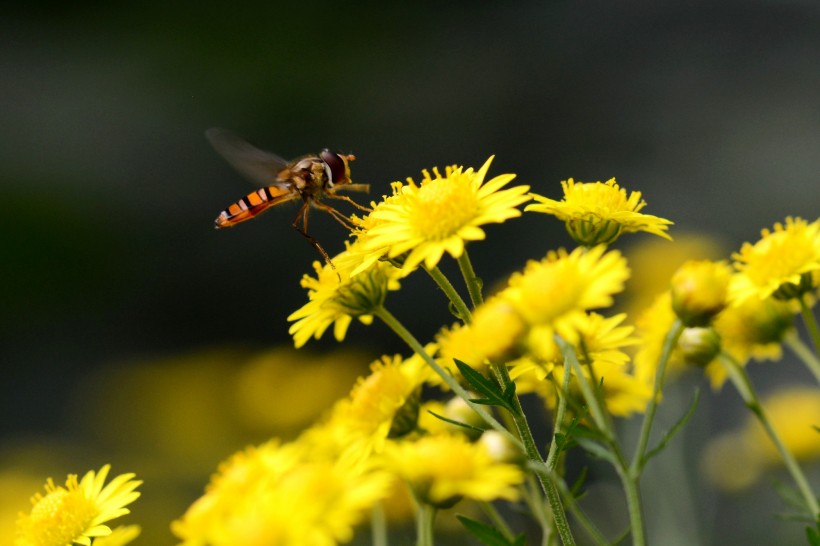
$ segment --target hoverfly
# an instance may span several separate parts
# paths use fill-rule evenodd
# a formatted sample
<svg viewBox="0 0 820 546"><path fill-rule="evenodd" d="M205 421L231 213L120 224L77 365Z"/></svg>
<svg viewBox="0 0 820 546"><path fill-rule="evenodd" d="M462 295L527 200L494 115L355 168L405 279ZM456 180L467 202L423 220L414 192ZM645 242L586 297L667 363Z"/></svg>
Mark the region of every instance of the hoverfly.
<svg viewBox="0 0 820 546"><path fill-rule="evenodd" d="M223 210L215 220L215 229L230 227L255 217L271 207L300 198L302 204L292 225L323 257L332 267L328 254L308 232L308 216L311 207L315 207L328 213L348 230L355 227L347 216L321 201L324 197L346 201L362 211L371 211L346 196L336 194L340 190L368 192L369 184L355 184L351 182L349 164L356 156L333 153L326 149L317 154L306 155L289 162L272 153L258 149L228 130L212 128L205 132L207 138L218 153L224 157L238 172L251 181L263 187L246 195Z"/></svg>

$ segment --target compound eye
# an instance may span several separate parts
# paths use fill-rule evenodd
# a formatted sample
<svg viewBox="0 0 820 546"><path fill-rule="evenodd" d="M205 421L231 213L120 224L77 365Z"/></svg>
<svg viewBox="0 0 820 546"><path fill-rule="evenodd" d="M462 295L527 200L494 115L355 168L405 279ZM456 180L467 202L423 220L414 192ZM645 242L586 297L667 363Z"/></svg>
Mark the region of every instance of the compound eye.
<svg viewBox="0 0 820 546"><path fill-rule="evenodd" d="M326 149L321 152L320 156L326 165L327 169L329 172L329 181L331 186L344 181L346 177L346 168L345 163L342 157Z"/></svg>

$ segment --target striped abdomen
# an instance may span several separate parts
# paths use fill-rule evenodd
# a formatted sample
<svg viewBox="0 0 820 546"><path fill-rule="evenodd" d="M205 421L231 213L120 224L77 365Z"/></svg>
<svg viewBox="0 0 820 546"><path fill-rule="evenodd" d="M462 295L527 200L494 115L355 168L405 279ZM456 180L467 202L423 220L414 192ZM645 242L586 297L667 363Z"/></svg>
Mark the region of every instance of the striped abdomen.
<svg viewBox="0 0 820 546"><path fill-rule="evenodd" d="M215 228L230 227L237 224L255 217L272 206L300 197L300 193L294 188L278 186L267 186L250 193L221 212L215 221Z"/></svg>

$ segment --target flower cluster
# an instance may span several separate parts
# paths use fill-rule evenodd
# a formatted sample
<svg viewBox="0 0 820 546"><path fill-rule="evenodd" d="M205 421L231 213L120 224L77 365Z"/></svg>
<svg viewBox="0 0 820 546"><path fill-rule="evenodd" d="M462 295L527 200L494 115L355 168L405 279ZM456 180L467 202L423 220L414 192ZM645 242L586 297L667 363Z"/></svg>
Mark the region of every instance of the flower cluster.
<svg viewBox="0 0 820 546"><path fill-rule="evenodd" d="M354 319L367 326L378 318L413 351L409 356L385 355L372 362L367 373L317 421L291 441L273 439L237 452L220 465L204 492L171 527L184 546L330 546L351 541L368 522L374 543L387 544L390 506L404 500L416 519L417 545L433 545L434 516L457 505L481 504L489 522L459 516L465 529L485 543L514 545L524 541L505 520L505 513L529 513L542 530L544 543L575 543L573 533L582 528L595 543L618 542L625 537L606 537L578 507L576 487L567 482L567 464L580 449L612 465L624 491L630 541L640 546L648 543L639 483L644 467L673 440L695 408L652 446L654 419L670 382L687 371L703 374L715 391L731 383L755 419L707 449L703 468L721 486L738 491L780 460L792 476L800 517L811 524L805 533L820 545L820 506L797 461L820 456L820 447L810 421L820 414L817 388L761 402L745 366L749 360L775 360L790 347L820 382L820 332L812 311L820 278L820 222L789 217L726 259L693 259L666 264L663 287L637 304L622 301L635 264L612 246L622 235L644 231L671 245L670 220L640 212L647 206L640 192L628 192L615 182L563 182L561 200L530 193L528 185L512 185L513 173L489 177L492 156L477 170L456 165L424 171L420 181L397 182L363 217L350 217L351 238L343 252L314 265L314 274L302 277L307 303L287 317L297 349L332 328L336 341L343 342ZM16 546L114 546L127 543L140 532L135 526L109 528L105 523L128 512L126 506L139 496L132 474L121 475L104 486L109 466L81 478L70 475L64 488L48 480L45 493L34 496L32 512L19 516ZM550 214L561 220L578 247L539 250L535 258L518 265L487 294L468 254L486 236L485 227L520 217L525 212ZM447 299L452 313L427 340L419 340L389 309L388 295L411 283L407 276L419 270L428 275ZM456 262L465 288L457 288L438 265L449 258ZM627 447L615 419L641 420ZM815 348L802 344L794 320L801 313ZM497 511L493 503L515 503L513 510Z"/></svg>

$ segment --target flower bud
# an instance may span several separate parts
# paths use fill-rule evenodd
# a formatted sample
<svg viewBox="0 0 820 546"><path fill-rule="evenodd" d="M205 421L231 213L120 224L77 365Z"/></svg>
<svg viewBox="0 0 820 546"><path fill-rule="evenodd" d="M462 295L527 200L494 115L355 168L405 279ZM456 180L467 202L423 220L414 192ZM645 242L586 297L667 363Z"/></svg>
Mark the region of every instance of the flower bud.
<svg viewBox="0 0 820 546"><path fill-rule="evenodd" d="M483 445L489 455L495 462L513 464L520 466L526 464L526 458L525 453L506 436L495 430L486 430L478 440L479 445Z"/></svg>
<svg viewBox="0 0 820 546"><path fill-rule="evenodd" d="M731 277L731 269L725 262L699 261L689 261L682 265L672 277L670 290L672 298L672 307L678 317L686 327L707 326L715 316L726 306L729 281Z"/></svg>
<svg viewBox="0 0 820 546"><path fill-rule="evenodd" d="M694 327L684 329L678 341L678 347L687 364L699 367L704 367L710 363L719 353L721 346L720 336L711 328Z"/></svg>

